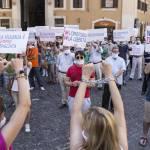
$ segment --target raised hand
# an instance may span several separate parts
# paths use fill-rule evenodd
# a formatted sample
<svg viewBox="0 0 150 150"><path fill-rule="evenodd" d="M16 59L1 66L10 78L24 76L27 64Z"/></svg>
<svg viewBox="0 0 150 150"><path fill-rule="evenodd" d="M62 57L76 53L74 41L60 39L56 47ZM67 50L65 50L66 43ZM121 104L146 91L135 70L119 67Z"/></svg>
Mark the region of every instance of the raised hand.
<svg viewBox="0 0 150 150"><path fill-rule="evenodd" d="M82 69L82 78L87 79L85 80L89 80L91 76L91 75L94 71L94 65L92 64L86 64L88 65L84 65Z"/></svg>
<svg viewBox="0 0 150 150"><path fill-rule="evenodd" d="M104 61L103 61L100 67L102 71L106 78L108 77L112 77L113 76L112 73L112 69L111 65L107 63Z"/></svg>
<svg viewBox="0 0 150 150"><path fill-rule="evenodd" d="M11 64L17 74L20 70L23 70L23 59L12 59L11 62Z"/></svg>

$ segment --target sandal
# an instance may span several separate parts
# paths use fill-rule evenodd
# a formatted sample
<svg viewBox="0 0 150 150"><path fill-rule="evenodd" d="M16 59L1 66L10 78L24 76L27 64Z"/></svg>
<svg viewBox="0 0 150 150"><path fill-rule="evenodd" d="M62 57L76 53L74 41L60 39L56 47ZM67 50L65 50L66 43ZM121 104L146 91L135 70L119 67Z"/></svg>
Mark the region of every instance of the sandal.
<svg viewBox="0 0 150 150"><path fill-rule="evenodd" d="M139 143L140 146L145 147L147 146L148 140L146 137L141 137Z"/></svg>

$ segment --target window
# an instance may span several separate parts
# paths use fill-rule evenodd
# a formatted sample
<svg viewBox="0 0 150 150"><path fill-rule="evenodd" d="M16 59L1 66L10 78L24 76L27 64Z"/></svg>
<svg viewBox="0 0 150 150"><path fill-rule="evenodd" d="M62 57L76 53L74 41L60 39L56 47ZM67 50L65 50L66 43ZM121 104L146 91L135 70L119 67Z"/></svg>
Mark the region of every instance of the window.
<svg viewBox="0 0 150 150"><path fill-rule="evenodd" d="M101 0L101 7L104 8L118 8L118 0Z"/></svg>
<svg viewBox="0 0 150 150"><path fill-rule="evenodd" d="M55 8L63 8L64 6L64 0L55 0Z"/></svg>
<svg viewBox="0 0 150 150"><path fill-rule="evenodd" d="M10 20L8 19L0 19L0 26L3 27L9 28L10 26Z"/></svg>
<svg viewBox="0 0 150 150"><path fill-rule="evenodd" d="M148 7L147 3L143 2L140 0L138 0L138 5L137 9L142 11L146 12Z"/></svg>
<svg viewBox="0 0 150 150"><path fill-rule="evenodd" d="M0 8L4 9L8 9L12 8L12 0L0 0Z"/></svg>
<svg viewBox="0 0 150 150"><path fill-rule="evenodd" d="M64 25L64 18L55 18L55 27L63 27Z"/></svg>
<svg viewBox="0 0 150 150"><path fill-rule="evenodd" d="M83 6L83 1L81 0L73 0L73 8L82 8Z"/></svg>

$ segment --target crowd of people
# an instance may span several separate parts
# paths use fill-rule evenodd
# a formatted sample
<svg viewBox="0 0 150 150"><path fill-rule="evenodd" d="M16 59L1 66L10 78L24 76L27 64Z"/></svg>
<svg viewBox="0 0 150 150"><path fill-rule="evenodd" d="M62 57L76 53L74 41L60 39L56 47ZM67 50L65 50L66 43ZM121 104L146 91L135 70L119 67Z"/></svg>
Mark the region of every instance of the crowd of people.
<svg viewBox="0 0 150 150"><path fill-rule="evenodd" d="M148 142L148 132L150 125L150 80L149 76L150 72L150 53L144 50L145 44L140 42L140 38L131 37L131 41L127 42L123 41L119 42L113 42L110 40L88 42L85 48L83 49L76 46L70 47L63 45L63 41L62 37L57 37L56 42L41 42L39 38L35 39L38 41L28 43L26 53L15 55L15 58L9 61L4 58L1 58L0 63L0 73L4 72L7 67L10 66L14 69L15 74L11 86L11 93L16 109L7 125L4 110L3 99L0 97L0 126L1 130L0 135L0 150L10 149L13 142L25 122L25 132L30 132L30 106L31 104L30 91L34 92L35 86L35 82L36 80L40 90L44 91L45 90L43 77L46 79L48 84L60 84L61 94L59 110L68 107L71 118L70 125L70 150L76 150L80 149L89 150L128 150L127 131L123 103L119 91L123 85L126 85L128 80L133 80L135 77L135 71L138 67L137 80L142 81L143 78L143 84L141 93L142 95L146 94L146 98L144 110L143 129L143 134L140 138L139 143L142 146L146 146ZM91 97L90 92L92 87L95 87L103 91L101 108L97 106L91 107ZM142 75L144 69L144 78ZM138 50L137 54L134 53Z"/></svg>

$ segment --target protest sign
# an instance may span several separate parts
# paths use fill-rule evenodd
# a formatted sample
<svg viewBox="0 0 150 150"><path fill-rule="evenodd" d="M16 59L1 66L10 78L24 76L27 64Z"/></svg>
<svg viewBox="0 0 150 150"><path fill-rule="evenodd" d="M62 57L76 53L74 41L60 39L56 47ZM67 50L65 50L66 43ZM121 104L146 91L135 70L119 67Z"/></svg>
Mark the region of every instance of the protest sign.
<svg viewBox="0 0 150 150"><path fill-rule="evenodd" d="M79 25L64 25L64 28L77 29L79 29Z"/></svg>
<svg viewBox="0 0 150 150"><path fill-rule="evenodd" d="M36 26L35 28L36 32L36 36L40 36L39 35L40 30L49 30L51 28L48 26Z"/></svg>
<svg viewBox="0 0 150 150"><path fill-rule="evenodd" d="M22 31L22 28L9 28L7 29L5 30L7 31Z"/></svg>
<svg viewBox="0 0 150 150"><path fill-rule="evenodd" d="M26 51L26 49L29 33L28 31L8 31L6 32L0 31L0 53L21 53Z"/></svg>
<svg viewBox="0 0 150 150"><path fill-rule="evenodd" d="M150 26L148 26L146 27L145 36L146 44L150 44Z"/></svg>
<svg viewBox="0 0 150 150"><path fill-rule="evenodd" d="M55 36L61 36L62 37L64 33L64 27L51 27L51 29L55 34Z"/></svg>
<svg viewBox="0 0 150 150"><path fill-rule="evenodd" d="M36 28L34 27L29 27L28 26L27 31L36 33Z"/></svg>
<svg viewBox="0 0 150 150"><path fill-rule="evenodd" d="M145 44L145 52L150 52L150 44Z"/></svg>
<svg viewBox="0 0 150 150"><path fill-rule="evenodd" d="M0 27L0 31L6 30L6 27Z"/></svg>
<svg viewBox="0 0 150 150"><path fill-rule="evenodd" d="M35 36L35 32L31 32L30 30L29 35L28 41L31 42L35 42L36 41Z"/></svg>
<svg viewBox="0 0 150 150"><path fill-rule="evenodd" d="M92 29L88 30L88 37L87 41L90 42L99 40L100 41L104 41L104 38L107 37L107 29L105 28L101 29Z"/></svg>
<svg viewBox="0 0 150 150"><path fill-rule="evenodd" d="M85 48L87 40L88 34L88 32L87 31L79 30L65 28L64 33L64 41L63 45L66 46L73 46L83 48Z"/></svg>
<svg viewBox="0 0 150 150"><path fill-rule="evenodd" d="M140 44L140 45L135 44L133 45L132 46L132 55L138 56L142 56L144 53L144 45Z"/></svg>
<svg viewBox="0 0 150 150"><path fill-rule="evenodd" d="M115 42L120 41L130 41L130 34L128 29L123 29L121 30L114 30L113 33L113 37L114 41L117 41Z"/></svg>
<svg viewBox="0 0 150 150"><path fill-rule="evenodd" d="M54 30L44 30L42 31L43 30L39 31L39 33L40 41L44 41L49 42L47 41L55 42L56 38L55 37L55 32L52 31Z"/></svg>
<svg viewBox="0 0 150 150"><path fill-rule="evenodd" d="M128 29L129 31L130 37L133 36L133 37L137 37L139 32L139 29L137 28L130 28Z"/></svg>

